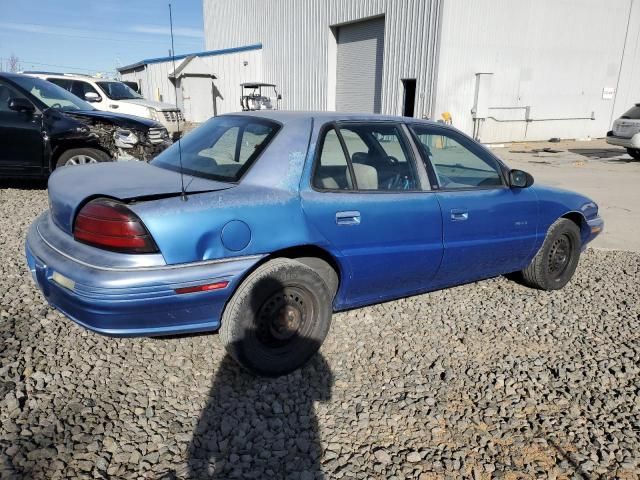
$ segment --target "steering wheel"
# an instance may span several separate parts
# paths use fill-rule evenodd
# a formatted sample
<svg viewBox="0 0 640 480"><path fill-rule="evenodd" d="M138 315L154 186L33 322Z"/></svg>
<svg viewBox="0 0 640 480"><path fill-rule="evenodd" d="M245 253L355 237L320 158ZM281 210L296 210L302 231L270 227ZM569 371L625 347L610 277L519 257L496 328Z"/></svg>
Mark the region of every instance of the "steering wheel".
<svg viewBox="0 0 640 480"><path fill-rule="evenodd" d="M62 105L58 103L56 103L50 106L50 108L51 108L58 109L56 108L62 109Z"/></svg>

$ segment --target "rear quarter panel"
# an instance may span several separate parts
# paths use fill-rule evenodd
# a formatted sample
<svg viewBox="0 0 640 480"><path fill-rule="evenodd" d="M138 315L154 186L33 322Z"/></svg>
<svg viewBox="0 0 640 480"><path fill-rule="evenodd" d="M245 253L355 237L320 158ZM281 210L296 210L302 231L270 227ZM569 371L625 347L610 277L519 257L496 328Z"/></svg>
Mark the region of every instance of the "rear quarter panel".
<svg viewBox="0 0 640 480"><path fill-rule="evenodd" d="M258 254L267 254L280 249L301 245L316 244L321 240L313 232L309 231L301 208L298 188L305 162L312 121L309 119L285 124L262 154L241 180L237 186L224 191L190 195L185 202L177 197L140 203L131 206L132 210L140 216L154 238L167 262L171 264ZM239 249L229 249L231 243L223 231L230 222L243 222L250 232L247 245Z"/></svg>

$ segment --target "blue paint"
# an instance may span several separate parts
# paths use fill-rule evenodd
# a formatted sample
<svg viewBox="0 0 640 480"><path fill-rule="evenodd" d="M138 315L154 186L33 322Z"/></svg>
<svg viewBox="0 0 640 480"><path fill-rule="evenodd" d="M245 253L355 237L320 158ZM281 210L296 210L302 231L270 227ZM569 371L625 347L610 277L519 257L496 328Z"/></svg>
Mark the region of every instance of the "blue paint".
<svg viewBox="0 0 640 480"><path fill-rule="evenodd" d="M180 199L180 174L151 165L131 162L61 169L49 179L51 210L33 223L27 238L26 255L31 272L49 302L81 325L107 335L147 335L214 330L218 328L224 306L245 276L271 253L297 246L315 246L332 257L340 270L340 287L333 304L337 311L524 269L539 249L551 224L564 215L576 215L580 219L583 247L597 235L591 229L603 225L596 206L590 199L575 193L538 185L525 189L501 187L460 191L432 190L388 192L330 192L313 190L311 179L319 134L328 122L348 120L407 122L436 126L430 122L392 117L300 112L252 112L244 115L265 117L281 123L281 130L239 182L231 183L186 176L188 201ZM106 196L123 200L141 218L161 251L151 255L126 255L105 251L75 242L71 234L74 217L89 197ZM223 280L231 282L225 290L176 295L175 289ZM52 281L54 271L76 282L73 291ZM499 161L491 152L477 145L475 153Z"/></svg>
<svg viewBox="0 0 640 480"><path fill-rule="evenodd" d="M172 56L160 57L146 59L126 66L120 67L117 70L122 73L150 64L160 63L174 60L181 60L191 56L202 57L214 56L245 51L256 50L262 49L262 44L260 43L237 47L222 49L197 52Z"/></svg>
<svg viewBox="0 0 640 480"><path fill-rule="evenodd" d="M223 227L221 237L223 245L228 249L234 252L239 252L247 247L251 239L251 231L247 224L239 220L232 220Z"/></svg>

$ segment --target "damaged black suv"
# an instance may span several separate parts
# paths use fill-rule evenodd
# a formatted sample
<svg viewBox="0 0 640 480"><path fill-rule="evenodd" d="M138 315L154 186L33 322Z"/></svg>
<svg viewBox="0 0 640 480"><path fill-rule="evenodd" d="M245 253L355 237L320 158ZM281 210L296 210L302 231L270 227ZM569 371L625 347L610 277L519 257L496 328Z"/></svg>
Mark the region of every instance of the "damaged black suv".
<svg viewBox="0 0 640 480"><path fill-rule="evenodd" d="M40 79L18 74L0 73L0 176L44 177L59 166L122 160L150 160L171 144L167 131L160 123L144 118L96 110L88 103L52 83Z"/></svg>

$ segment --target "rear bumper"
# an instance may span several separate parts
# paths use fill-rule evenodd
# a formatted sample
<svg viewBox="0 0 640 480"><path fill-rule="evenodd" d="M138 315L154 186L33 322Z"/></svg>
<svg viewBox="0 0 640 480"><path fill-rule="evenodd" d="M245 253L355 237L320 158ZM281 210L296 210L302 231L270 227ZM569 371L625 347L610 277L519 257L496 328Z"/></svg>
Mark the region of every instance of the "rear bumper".
<svg viewBox="0 0 640 480"><path fill-rule="evenodd" d="M607 143L618 146L635 149L640 149L640 133L636 134L629 138L621 137L613 135L613 132L609 131L606 138Z"/></svg>
<svg viewBox="0 0 640 480"><path fill-rule="evenodd" d="M218 329L225 304L247 271L260 260L261 256L254 256L178 265L170 265L146 267L114 268L91 265L73 258L73 252L61 252L45 241L38 229L36 221L31 227L27 236L26 251L27 262L35 282L49 303L78 324L101 334L112 336L148 336L210 331ZM175 289L213 283L228 280L228 286L221 290L182 294L176 294Z"/></svg>

